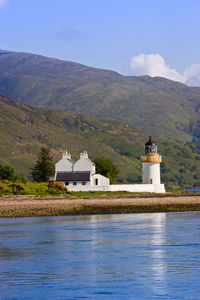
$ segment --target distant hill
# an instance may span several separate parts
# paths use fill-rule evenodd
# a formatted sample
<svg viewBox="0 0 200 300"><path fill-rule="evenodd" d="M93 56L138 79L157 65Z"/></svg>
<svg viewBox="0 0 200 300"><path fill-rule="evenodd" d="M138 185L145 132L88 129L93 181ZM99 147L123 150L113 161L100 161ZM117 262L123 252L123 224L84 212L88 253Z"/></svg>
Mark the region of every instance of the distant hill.
<svg viewBox="0 0 200 300"><path fill-rule="evenodd" d="M150 134L156 136L163 136L172 139L176 139L196 145L200 148L200 118L199 114L200 106L200 88L189 87L183 84L168 80L164 78L144 76L137 77L131 76L123 76L115 72L85 66L74 62L64 61L32 54L12 52L0 50L0 93L4 94L19 102L49 108L67 110L76 113L86 113L102 119L113 119L122 121L141 129Z"/></svg>
<svg viewBox="0 0 200 300"><path fill-rule="evenodd" d="M70 112L49 110L41 108L32 107L12 101L4 96L0 95L0 164L3 165L9 163L15 166L17 170L27 176L30 172L30 168L35 160L40 149L43 145L51 147L51 152L56 161L61 158L63 150L70 150L72 154L72 159L77 159L80 151L88 150L89 156L92 159L98 156L111 158L120 169L119 182L141 182L141 164L138 157L144 153L144 144L147 139L147 134L124 123L117 121L102 121L94 117L83 115L75 115ZM169 185L190 185L194 184L200 186L200 177L199 173L200 165L200 154L194 147L186 146L182 143L161 138L155 138L158 145L159 153L163 154L162 175L162 180Z"/></svg>

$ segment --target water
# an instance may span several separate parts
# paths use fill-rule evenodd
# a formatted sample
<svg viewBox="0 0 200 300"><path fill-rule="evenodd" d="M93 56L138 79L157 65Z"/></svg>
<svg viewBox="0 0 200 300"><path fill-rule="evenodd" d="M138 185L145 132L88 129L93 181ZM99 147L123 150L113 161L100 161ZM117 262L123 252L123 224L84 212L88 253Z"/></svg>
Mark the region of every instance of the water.
<svg viewBox="0 0 200 300"><path fill-rule="evenodd" d="M186 190L194 192L200 192L200 189L198 188L188 188L190 189L186 189Z"/></svg>
<svg viewBox="0 0 200 300"><path fill-rule="evenodd" d="M196 299L200 299L200 212L192 212L184 213L173 213L135 214L87 216L77 217L51 217L0 219L0 299L133 299L137 300L146 299Z"/></svg>

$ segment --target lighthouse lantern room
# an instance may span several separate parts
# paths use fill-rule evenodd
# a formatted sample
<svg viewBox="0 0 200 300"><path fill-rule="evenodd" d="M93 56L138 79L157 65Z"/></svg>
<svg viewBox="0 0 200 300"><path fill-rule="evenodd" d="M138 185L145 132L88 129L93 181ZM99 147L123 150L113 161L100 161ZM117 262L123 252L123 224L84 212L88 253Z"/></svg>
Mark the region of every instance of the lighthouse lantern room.
<svg viewBox="0 0 200 300"><path fill-rule="evenodd" d="M142 173L143 183L146 184L160 184L160 164L162 160L162 158L157 152L157 145L153 142L151 137L149 137L149 139L147 143L145 145L145 153L142 157L141 155L142 169Z"/></svg>

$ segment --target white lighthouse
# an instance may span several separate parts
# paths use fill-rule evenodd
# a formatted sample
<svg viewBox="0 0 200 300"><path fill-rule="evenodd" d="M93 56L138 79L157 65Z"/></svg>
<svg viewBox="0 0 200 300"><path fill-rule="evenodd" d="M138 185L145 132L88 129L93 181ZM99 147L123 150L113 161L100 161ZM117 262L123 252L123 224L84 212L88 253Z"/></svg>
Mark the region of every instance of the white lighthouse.
<svg viewBox="0 0 200 300"><path fill-rule="evenodd" d="M160 184L160 164L162 160L162 158L157 152L157 145L153 142L151 137L149 137L149 139L147 143L145 145L145 153L142 157L141 155L142 167L142 172L143 184Z"/></svg>

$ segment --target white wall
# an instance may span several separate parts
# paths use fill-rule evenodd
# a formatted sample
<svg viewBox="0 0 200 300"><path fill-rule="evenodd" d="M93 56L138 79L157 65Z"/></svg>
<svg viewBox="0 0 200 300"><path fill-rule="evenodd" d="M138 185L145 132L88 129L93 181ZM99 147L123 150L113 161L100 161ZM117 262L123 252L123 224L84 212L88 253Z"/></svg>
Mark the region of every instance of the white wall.
<svg viewBox="0 0 200 300"><path fill-rule="evenodd" d="M58 172L71 172L72 170L73 165L73 161L70 159L69 159L67 155L63 155L62 159L55 164L55 171Z"/></svg>
<svg viewBox="0 0 200 300"><path fill-rule="evenodd" d="M95 183L97 178L98 182L98 185L103 185L107 186L105 185L110 185L110 181L109 178L108 178L104 176L99 174L95 174L91 176L91 183L92 185L96 185Z"/></svg>
<svg viewBox="0 0 200 300"><path fill-rule="evenodd" d="M143 184L160 184L160 163L142 163L142 170Z"/></svg>
<svg viewBox="0 0 200 300"><path fill-rule="evenodd" d="M165 189L164 184L123 184L121 185L101 185L97 186L93 185L83 186L82 185L78 186L70 186L67 188L71 191L120 191L137 192L141 192L160 193L165 193Z"/></svg>
<svg viewBox="0 0 200 300"><path fill-rule="evenodd" d="M93 175L95 172L95 166L87 157L80 154L80 159L74 163L73 169L74 173L76 171L88 171L92 173Z"/></svg>

